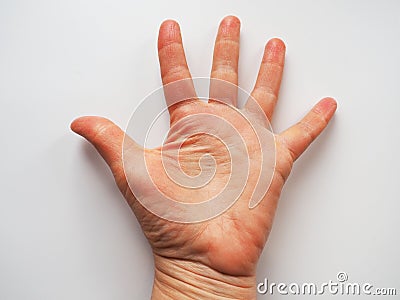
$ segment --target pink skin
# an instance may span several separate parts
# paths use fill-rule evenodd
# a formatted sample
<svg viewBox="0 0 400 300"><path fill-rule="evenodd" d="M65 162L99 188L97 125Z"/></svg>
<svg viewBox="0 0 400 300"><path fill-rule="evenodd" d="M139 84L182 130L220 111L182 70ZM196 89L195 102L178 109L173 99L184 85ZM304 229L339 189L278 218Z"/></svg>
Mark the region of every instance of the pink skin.
<svg viewBox="0 0 400 300"><path fill-rule="evenodd" d="M274 215L282 188L291 171L293 163L325 128L335 112L337 105L333 98L324 98L314 106L308 114L296 124L276 136L276 167L271 185L263 201L253 211L248 208L250 193L246 191L236 204L223 214L208 221L195 224L182 224L170 222L151 214L136 200L127 184L122 163L122 145L124 133L118 126L105 118L90 116L78 118L71 125L72 130L92 143L109 166L119 188L135 214L153 250L155 261L155 280L153 294L153 299L188 298L205 299L218 292L226 298L255 299L255 276L257 263L272 226ZM267 43L254 89L251 93L270 120L277 101L282 75L285 55L285 45L281 40L274 38ZM228 16L223 19L220 25L215 44L211 77L238 84L238 70L240 21L236 17ZM179 80L191 78L184 53L179 26L175 21L167 20L160 27L158 43L160 66L163 85ZM186 115L194 114L200 110L191 100L174 105L169 109L172 124ZM199 140L185 142L180 159L182 166L190 173L194 167L193 158L203 155L191 146ZM203 151L214 154L222 145L213 139L205 138L201 142ZM150 156L154 153L153 167L155 172L161 172L162 167L157 154L159 149L146 150ZM207 105L217 111L221 109L221 104L211 100ZM139 147L132 140L132 148ZM178 191L167 191L171 195ZM236 100L232 99L234 105Z"/></svg>

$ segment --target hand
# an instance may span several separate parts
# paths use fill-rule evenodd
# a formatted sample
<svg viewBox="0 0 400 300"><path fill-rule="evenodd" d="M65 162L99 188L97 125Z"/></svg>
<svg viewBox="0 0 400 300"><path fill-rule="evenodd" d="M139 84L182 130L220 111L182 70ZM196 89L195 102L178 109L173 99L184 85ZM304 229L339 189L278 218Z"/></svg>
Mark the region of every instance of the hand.
<svg viewBox="0 0 400 300"><path fill-rule="evenodd" d="M255 185L251 183L254 174L250 172L248 183L238 201L224 213L207 221L191 224L172 222L159 217L144 208L131 191L123 166L122 150L124 137L124 132L109 120L99 117L82 117L75 120L71 126L72 130L81 135L94 145L109 166L119 188L135 214L153 250L155 261L155 280L153 290L153 299L251 299L255 298L255 276L257 263L270 231L281 190L292 168L294 162L321 132L325 128L335 112L336 102L330 98L325 98L315 105L309 113L299 122L282 133L275 135L276 163L271 184L263 199L257 207L249 209L248 205ZM255 86L251 94L270 121L276 104L282 75L285 53L285 45L280 39L272 39L266 45ZM179 153L179 162L183 172L194 175L200 172L198 161L204 154L209 154L215 158L216 164L215 182L203 190L207 193L224 186L229 168L229 155L221 143L211 137L204 135L195 135L186 141L182 146ZM240 23L236 17L229 16L223 19L220 25L215 44L211 77L237 85L238 81L238 67ZM190 80L191 76L187 66L179 27L176 22L168 20L160 26L158 45L162 81L164 85L184 79ZM133 141L129 141L132 157L145 151L151 162L149 171L160 175L155 183L158 189L178 201L198 201L199 194L191 191L182 192L178 187L172 188L163 172L160 156L162 147L144 150ZM171 125L177 124L186 116L194 115L200 112L208 112L229 119L239 128L243 128L233 116L234 110L225 109L228 105L215 101L206 103L194 99L169 106ZM163 146L172 145L178 136L170 133L170 137ZM261 148L253 147L248 156L260 154ZM133 176L140 180L144 175L140 169ZM236 105L236 100L233 94L230 105Z"/></svg>

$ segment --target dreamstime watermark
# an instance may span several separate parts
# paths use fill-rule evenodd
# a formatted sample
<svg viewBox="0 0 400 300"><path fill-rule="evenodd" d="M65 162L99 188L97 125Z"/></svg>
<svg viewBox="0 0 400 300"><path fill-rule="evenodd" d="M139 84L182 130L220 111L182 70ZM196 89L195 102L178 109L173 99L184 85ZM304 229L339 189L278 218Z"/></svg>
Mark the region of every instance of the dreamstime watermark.
<svg viewBox="0 0 400 300"><path fill-rule="evenodd" d="M335 280L331 280L318 284L309 282L300 284L298 283L279 283L269 282L266 277L263 282L260 282L257 286L257 292L261 294L267 294L274 295L272 294L289 295L315 295L315 296L327 294L336 295L359 295L374 296L378 295L383 296L394 296L398 294L396 288L377 288L369 283L364 283L350 282L347 272L338 272Z"/></svg>
<svg viewBox="0 0 400 300"><path fill-rule="evenodd" d="M123 165L128 185L138 201L148 210L159 217L173 222L188 223L202 222L222 214L236 202L247 188L248 209L255 208L265 196L272 180L275 168L275 139L270 123L258 102L248 93L237 86L225 81L207 78L194 78L176 81L159 88L145 98L134 111L128 123L123 145ZM165 124L171 113L171 124ZM137 148L132 139L142 146ZM158 138L158 143L154 143L154 137Z"/></svg>

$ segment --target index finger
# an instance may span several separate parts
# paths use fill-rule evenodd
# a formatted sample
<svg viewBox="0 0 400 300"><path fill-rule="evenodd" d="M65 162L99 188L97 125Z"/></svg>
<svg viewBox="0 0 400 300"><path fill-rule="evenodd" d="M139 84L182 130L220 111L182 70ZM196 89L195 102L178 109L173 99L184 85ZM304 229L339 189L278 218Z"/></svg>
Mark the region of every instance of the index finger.
<svg viewBox="0 0 400 300"><path fill-rule="evenodd" d="M263 110L269 120L271 120L272 116L277 100L282 78L285 56L285 45L282 40L275 38L268 41L265 48L257 79L251 95L257 102Z"/></svg>

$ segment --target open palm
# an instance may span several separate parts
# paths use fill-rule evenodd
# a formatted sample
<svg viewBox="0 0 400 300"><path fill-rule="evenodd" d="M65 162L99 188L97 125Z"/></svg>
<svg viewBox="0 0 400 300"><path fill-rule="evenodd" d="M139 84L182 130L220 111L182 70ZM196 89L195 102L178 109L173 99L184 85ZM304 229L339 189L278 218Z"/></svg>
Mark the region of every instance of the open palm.
<svg viewBox="0 0 400 300"><path fill-rule="evenodd" d="M75 120L71 126L74 131L84 137L94 145L110 167L119 188L138 219L155 255L156 267L162 269L165 261L189 262L203 265L215 271L232 276L254 276L257 262L269 234L280 193L294 162L327 125L336 108L336 102L330 98L323 99L298 123L280 134L275 135L271 142L275 144L274 168L269 188L260 203L253 209L248 208L256 186L259 172L251 170L255 163L261 164L259 159L263 146L259 146L257 138L235 108L237 100L233 92L226 103L216 101L202 102L196 99L185 57L179 27L175 21L164 21L160 28L158 46L162 80L164 86L185 79L188 83L188 93L193 95L189 100L177 103L168 103L171 123L171 131L168 139L162 147L154 149L143 149L131 140L126 139L124 144L124 132L109 120L99 117L82 117ZM199 114L214 115L229 121L239 131L239 135L246 137L247 155L250 159L250 171L245 185L236 191L239 197L234 205L214 218L190 224L169 221L147 210L136 197L135 182L140 195L154 195L154 189L177 201L183 202L198 203L215 194L226 185L232 169L230 151L222 142L206 132L198 133L201 122L184 122ZM285 45L280 39L272 39L267 43L256 83L251 95L266 116L270 121L277 100L283 69L285 53ZM221 22L215 44L211 78L238 85L238 69L240 22L236 17L227 17ZM207 165L214 170L213 180L206 186L196 191L183 188L173 182L166 172L162 156L172 163L178 161L181 169L184 174L194 177L202 172L207 173ZM144 153L147 158L147 171L139 168L135 170L135 157ZM145 171L155 180L153 187L142 180ZM255 120L250 121L263 132L262 122ZM206 155L213 158L209 163L199 163ZM129 150L129 156L123 157L122 148ZM188 133L188 138L181 144L180 139ZM231 147L235 149L237 140L232 140ZM211 89L210 95L217 93ZM132 174L126 174L127 168Z"/></svg>

